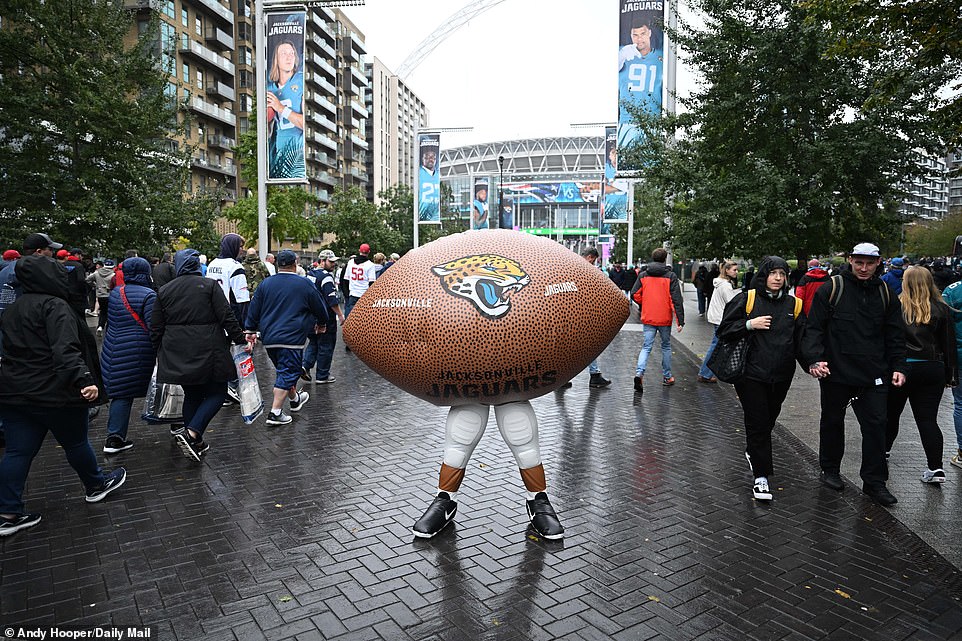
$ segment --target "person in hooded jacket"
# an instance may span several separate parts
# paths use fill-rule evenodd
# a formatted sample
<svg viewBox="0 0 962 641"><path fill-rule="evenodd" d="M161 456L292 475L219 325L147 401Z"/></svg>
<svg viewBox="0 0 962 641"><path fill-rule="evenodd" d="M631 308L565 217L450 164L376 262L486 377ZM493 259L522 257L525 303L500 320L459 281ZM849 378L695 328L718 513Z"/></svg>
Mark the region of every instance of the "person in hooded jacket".
<svg viewBox="0 0 962 641"><path fill-rule="evenodd" d="M800 348L804 326L804 315L794 296L789 295L788 275L791 269L785 260L777 256L768 256L760 265L753 283L755 294L751 312L747 312L748 292L739 293L727 304L717 332L721 341L736 341L748 335L750 342L744 374L734 385L743 410L747 445L746 455L753 477L753 497L758 500L772 500L769 478L773 473L772 432L795 373L795 363Z"/></svg>
<svg viewBox="0 0 962 641"><path fill-rule="evenodd" d="M106 438L103 449L105 454L114 454L130 449L134 444L126 438L134 399L146 396L155 361L155 352L150 337L150 326L156 295L152 285L151 266L144 258L127 258L122 265L124 285L113 288L108 299L108 322L101 353L101 365L105 388L110 401Z"/></svg>
<svg viewBox="0 0 962 641"><path fill-rule="evenodd" d="M7 445L0 467L0 536L6 536L37 524L42 516L24 512L23 491L31 465L48 431L52 432L84 485L86 502L98 502L124 483L127 473L122 467L106 474L100 468L88 437L88 409L92 404L104 402L105 396L100 375L96 343L86 326L85 319L70 308L67 274L63 266L48 256L35 255L22 258L14 268L23 293L5 312L0 322L0 335L5 353L0 368L0 415L3 419Z"/></svg>
<svg viewBox="0 0 962 641"><path fill-rule="evenodd" d="M231 307L235 319L242 325L244 321L251 294L244 265L238 260L243 249L244 239L239 234L229 233L222 237L219 256L208 264L204 276L216 281L220 286Z"/></svg>
<svg viewBox="0 0 962 641"><path fill-rule="evenodd" d="M99 334L103 332L108 322L108 316L107 312L109 295L111 287L111 281L115 273L113 260L106 259L102 262L98 261L95 264L97 268L86 277L86 282L93 283L96 289L96 296L99 309L97 333Z"/></svg>
<svg viewBox="0 0 962 641"><path fill-rule="evenodd" d="M714 294L711 298L706 315L706 319L715 329L712 340L701 365L697 380L702 383L713 384L718 380L707 365L713 353L718 341L717 328L721 321L725 306L735 297L738 292L735 287L735 281L738 271L737 263L728 259L723 265L718 276L713 279Z"/></svg>
<svg viewBox="0 0 962 641"><path fill-rule="evenodd" d="M830 276L827 270L822 267L817 259L812 259L809 263L808 270L800 279L795 288L795 296L803 300L803 312L808 315L815 293L819 288L829 281Z"/></svg>
<svg viewBox="0 0 962 641"><path fill-rule="evenodd" d="M157 383L173 383L181 385L184 391L183 413L184 427L173 434L186 457L199 462L210 446L202 439L206 428L222 406L227 390L227 382L238 378L229 345L257 341L255 336L246 337L218 283L201 275L199 253L191 248L177 251L175 258L176 278L159 290L152 312L151 339L157 354Z"/></svg>
<svg viewBox="0 0 962 641"><path fill-rule="evenodd" d="M643 380L648 358L653 348L656 335L661 335L662 368L662 385L668 387L676 383L671 371L671 328L673 319L677 322L678 332L682 331L685 322L683 301L679 279L667 264L667 250L659 247L653 251L643 277L638 278L628 298L640 305L640 319L643 324L644 342L637 361L634 380L634 391L643 394Z"/></svg>
<svg viewBox="0 0 962 641"><path fill-rule="evenodd" d="M879 278L889 286L895 296L901 295L903 286L902 282L904 274L904 262L902 258L897 257L892 259L890 268Z"/></svg>

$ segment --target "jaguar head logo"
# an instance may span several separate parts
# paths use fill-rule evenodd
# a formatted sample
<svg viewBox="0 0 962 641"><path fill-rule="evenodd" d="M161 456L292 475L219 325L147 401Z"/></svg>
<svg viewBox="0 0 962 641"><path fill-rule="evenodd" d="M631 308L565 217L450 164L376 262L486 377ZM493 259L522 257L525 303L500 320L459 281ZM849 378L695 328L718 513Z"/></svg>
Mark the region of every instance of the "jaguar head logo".
<svg viewBox="0 0 962 641"><path fill-rule="evenodd" d="M530 283L530 278L517 261L494 254L484 254L463 257L432 268L433 273L441 278L441 284L445 291L454 296L462 297L470 301L483 316L490 319L499 319L511 311L510 295L526 286Z"/></svg>

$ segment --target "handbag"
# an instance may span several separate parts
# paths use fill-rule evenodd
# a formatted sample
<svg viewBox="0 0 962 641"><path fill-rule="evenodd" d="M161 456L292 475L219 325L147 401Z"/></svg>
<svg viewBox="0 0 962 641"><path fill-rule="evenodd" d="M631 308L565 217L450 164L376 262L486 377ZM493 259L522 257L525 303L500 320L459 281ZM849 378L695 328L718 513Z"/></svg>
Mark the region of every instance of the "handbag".
<svg viewBox="0 0 962 641"><path fill-rule="evenodd" d="M155 364L145 399L144 409L141 417L146 423L157 424L176 422L183 420L183 410L184 392L180 385L168 383L158 384L157 379L157 368Z"/></svg>
<svg viewBox="0 0 962 641"><path fill-rule="evenodd" d="M237 375L237 389L242 417L246 424L251 424L263 411L264 403L258 383L252 357L242 345L233 345L230 350L234 362Z"/></svg>
<svg viewBox="0 0 962 641"><path fill-rule="evenodd" d="M736 340L730 341L719 341L716 345L711 357L706 365L718 379L727 383L736 383L744 374L751 343L751 336L744 336Z"/></svg>

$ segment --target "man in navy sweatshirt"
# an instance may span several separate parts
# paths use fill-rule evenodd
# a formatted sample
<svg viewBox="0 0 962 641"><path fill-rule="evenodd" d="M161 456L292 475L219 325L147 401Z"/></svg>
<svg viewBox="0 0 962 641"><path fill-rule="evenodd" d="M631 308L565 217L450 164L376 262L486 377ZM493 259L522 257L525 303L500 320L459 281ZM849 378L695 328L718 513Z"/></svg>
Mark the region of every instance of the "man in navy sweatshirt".
<svg viewBox="0 0 962 641"><path fill-rule="evenodd" d="M251 333L261 332L261 339L276 370L272 408L266 420L267 425L282 425L292 422L291 416L282 412L285 398L289 399L291 412L298 412L310 398L308 392L297 392L296 385L302 371L303 351L312 333L326 331L328 320L327 308L313 282L296 274L297 256L292 250L281 250L276 257L277 275L264 280L255 291L246 315L246 332Z"/></svg>

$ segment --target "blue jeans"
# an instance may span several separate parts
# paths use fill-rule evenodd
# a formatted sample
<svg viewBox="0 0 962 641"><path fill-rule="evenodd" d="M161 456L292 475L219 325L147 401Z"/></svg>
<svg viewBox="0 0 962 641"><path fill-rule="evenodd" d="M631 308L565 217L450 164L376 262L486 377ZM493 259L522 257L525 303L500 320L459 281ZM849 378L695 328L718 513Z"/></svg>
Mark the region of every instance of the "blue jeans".
<svg viewBox="0 0 962 641"><path fill-rule="evenodd" d="M344 310L344 314L345 320L356 303L359 299L359 297L349 296L346 301Z"/></svg>
<svg viewBox="0 0 962 641"><path fill-rule="evenodd" d="M6 435L6 449L0 465L0 514L24 514L22 495L31 464L40 449L48 431L52 433L62 448L69 463L77 473L86 489L90 490L101 486L105 479L88 438L88 407L45 407L1 405L0 412L3 416Z"/></svg>
<svg viewBox="0 0 962 641"><path fill-rule="evenodd" d="M335 348L337 335L336 327L329 327L325 333L312 335L304 352L303 367L308 370L312 369L316 364L316 370L314 375L316 380L322 380L328 378Z"/></svg>
<svg viewBox="0 0 962 641"><path fill-rule="evenodd" d="M703 315L706 311L708 299L703 292L701 288L696 288L697 299L697 303L699 315Z"/></svg>
<svg viewBox="0 0 962 641"><path fill-rule="evenodd" d="M718 342L717 329L717 325L712 325L715 329L711 342L699 371L699 376L707 379L714 377L714 373L709 369L707 365Z"/></svg>
<svg viewBox="0 0 962 641"><path fill-rule="evenodd" d="M671 376L671 325L665 326L660 326L644 325L644 341L643 346L638 358L636 370L636 376L642 376L645 372L647 361L654 344L656 334L661 334L662 365L663 375L666 379Z"/></svg>
<svg viewBox="0 0 962 641"><path fill-rule="evenodd" d="M600 369L598 365L597 358L590 363L588 370L590 374L600 374Z"/></svg>
<svg viewBox="0 0 962 641"><path fill-rule="evenodd" d="M184 426L202 436L210 422L219 411L226 397L226 383L221 381L197 385L182 385L184 391L183 412Z"/></svg>
<svg viewBox="0 0 962 641"><path fill-rule="evenodd" d="M957 441L957 449L962 451L962 384L952 387L953 398L954 402L953 407L953 415Z"/></svg>
<svg viewBox="0 0 962 641"><path fill-rule="evenodd" d="M126 440L129 424L130 414L134 398L115 398L110 400L107 427L107 436L116 435Z"/></svg>

